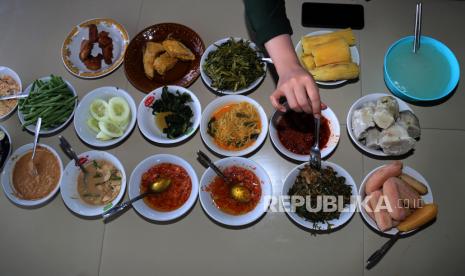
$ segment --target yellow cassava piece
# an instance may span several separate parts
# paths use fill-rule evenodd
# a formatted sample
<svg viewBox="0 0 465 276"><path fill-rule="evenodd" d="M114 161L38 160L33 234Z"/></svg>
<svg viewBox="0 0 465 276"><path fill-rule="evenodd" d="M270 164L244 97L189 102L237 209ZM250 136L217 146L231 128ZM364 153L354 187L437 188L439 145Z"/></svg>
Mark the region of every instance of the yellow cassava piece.
<svg viewBox="0 0 465 276"><path fill-rule="evenodd" d="M337 39L332 41L315 47L312 51L312 53L316 67L319 67L330 64L350 62L351 60L351 56L349 47L346 41L342 39Z"/></svg>
<svg viewBox="0 0 465 276"><path fill-rule="evenodd" d="M350 28L342 30L326 34L311 36L306 36L301 38L303 52L306 56L311 53L313 48L319 45L330 42L336 39L341 38L345 40L349 46L354 46L356 42L355 36Z"/></svg>
<svg viewBox="0 0 465 276"><path fill-rule="evenodd" d="M318 67L310 71L316 81L330 81L343 80L354 79L359 76L359 67L357 64L350 62L351 63L331 64L320 67Z"/></svg>
<svg viewBox="0 0 465 276"><path fill-rule="evenodd" d="M307 70L310 70L308 71L315 69L316 66L314 60L313 56L309 55L302 55L301 58L301 60Z"/></svg>

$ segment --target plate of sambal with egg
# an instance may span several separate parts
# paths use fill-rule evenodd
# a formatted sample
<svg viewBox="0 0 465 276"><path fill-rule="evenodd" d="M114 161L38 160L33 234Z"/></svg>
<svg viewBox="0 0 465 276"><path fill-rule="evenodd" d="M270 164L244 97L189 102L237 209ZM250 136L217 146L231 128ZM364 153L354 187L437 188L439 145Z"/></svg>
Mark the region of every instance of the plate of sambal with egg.
<svg viewBox="0 0 465 276"><path fill-rule="evenodd" d="M206 213L214 220L222 224L230 226L241 226L249 224L260 218L268 208L271 199L272 191L271 181L265 170L257 163L249 159L238 157L230 157L214 162L228 179L228 182L216 175L214 171L210 168L205 171L201 179L200 184L199 196L201 204ZM249 196L247 200L239 200L232 195L232 186L236 185L241 186L248 190Z"/></svg>
<svg viewBox="0 0 465 276"><path fill-rule="evenodd" d="M274 145L280 153L294 160L305 162L309 160L310 154L310 149L314 143L314 119L312 114L300 113L292 111L282 112L276 111L273 115L270 121L270 137ZM328 107L322 111L320 123L320 134L319 145L321 152L321 157L325 159L336 147L340 138L340 129L339 122L334 112Z"/></svg>
<svg viewBox="0 0 465 276"><path fill-rule="evenodd" d="M162 179L168 184L165 190L147 196L142 200L133 203L133 206L139 214L151 220L158 221L169 221L180 217L190 210L197 198L199 185L197 176L193 168L188 162L181 158L173 155L165 154L157 154L149 157L142 161L134 170L130 177L129 192L130 200L141 194L145 193L153 183Z"/></svg>

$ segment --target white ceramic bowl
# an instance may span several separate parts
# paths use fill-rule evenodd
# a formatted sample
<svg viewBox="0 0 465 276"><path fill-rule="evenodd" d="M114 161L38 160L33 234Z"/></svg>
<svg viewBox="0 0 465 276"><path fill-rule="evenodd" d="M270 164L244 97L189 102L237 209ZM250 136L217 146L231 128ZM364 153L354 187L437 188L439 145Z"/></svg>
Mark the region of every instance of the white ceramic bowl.
<svg viewBox="0 0 465 276"><path fill-rule="evenodd" d="M351 139L356 145L358 147L362 150L370 154L377 156L390 156L382 151L383 150L372 149L366 146L361 142L355 138L353 131L352 124L352 117L354 112L359 109L363 107L366 103L371 102L376 102L381 97L386 96L390 96L397 100L399 106L399 110L402 111L408 110L413 112L413 111L408 104L398 98L388 94L382 93L376 93L372 94L369 94L360 98L356 101L354 103L350 108L346 119L346 123L348 132Z"/></svg>
<svg viewBox="0 0 465 276"><path fill-rule="evenodd" d="M422 196L422 200L426 203L433 203L433 197L431 188L425 178L418 172L412 168L404 165L403 169L403 173L404 173L413 177L426 185L428 189L428 193ZM391 235L395 235L399 231L395 228L392 228L391 230L383 232L379 229L376 223L367 213L363 206L359 206L359 209L364 220L375 232L383 234ZM385 166L385 165L373 169L370 173L368 173L363 180L359 190L360 199L360 203L363 203L366 195L365 190L365 186L367 181L372 174L379 169ZM404 235L417 230L413 230L411 231L400 234Z"/></svg>
<svg viewBox="0 0 465 276"><path fill-rule="evenodd" d="M329 125L331 132L328 142L324 148L320 148L321 152L321 157L323 158L327 157L330 153L334 151L337 146L340 139L340 127L339 122L334 112L329 108L329 107L322 111L322 115L329 121ZM270 137L272 142L278 150L280 152L286 156L292 159L299 161L305 162L309 160L310 155L305 155L297 154L288 150L281 142L279 138L277 129L276 125L280 117L284 114L279 111L275 111L271 119L269 128L270 132ZM307 123L313 123L312 121ZM308 146L311 147L311 145Z"/></svg>
<svg viewBox="0 0 465 276"><path fill-rule="evenodd" d="M4 77L5 76L9 76L15 80L18 83L19 87L19 91L17 91L17 94L21 94L22 92L22 84L21 80L16 72L9 68L8 67L0 66L0 78ZM0 116L0 120L3 120L9 117L15 110L18 104L18 101L15 106L9 112L2 116Z"/></svg>
<svg viewBox="0 0 465 276"><path fill-rule="evenodd" d="M0 171L3 167L4 164L5 165L7 163L8 159L10 156L12 152L13 147L12 142L11 136L10 135L7 130L4 126L0 125L0 131L3 131L5 134L5 138L3 139L8 139L10 145L9 150L4 160L4 161L3 165L1 163L0 166Z"/></svg>
<svg viewBox="0 0 465 276"><path fill-rule="evenodd" d="M113 155L104 151L90 151L79 154L79 158L86 158L90 161L95 160L105 160L113 164L121 173L121 186L119 194L109 203L105 205L92 205L87 203L80 198L77 188L77 179L81 171L79 167L74 164L76 163L72 160L66 165L64 172L64 177L61 183L61 195L67 207L74 212L82 216L91 217L99 216L114 206L123 198L126 187L126 174L122 163Z"/></svg>
<svg viewBox="0 0 465 276"><path fill-rule="evenodd" d="M51 147L47 145L43 144L37 144L47 149L54 154L58 161L60 168L60 178L55 188L46 196L40 199L34 200L27 200L18 198L15 193L12 180L12 176L14 168L18 159L26 153L33 149L33 144L31 143L22 146L16 150L6 163L1 176L1 180L4 192L7 197L14 203L20 206L30 207L42 205L51 199L58 191L60 184L63 179L63 167L61 159L57 152Z"/></svg>
<svg viewBox="0 0 465 276"><path fill-rule="evenodd" d="M128 190L129 198L132 199L139 195L140 195L141 176L152 167L159 164L166 163L171 163L183 167L186 171L191 179L192 188L191 193L186 202L182 206L175 210L167 212L163 212L157 211L147 206L143 200L140 200L132 204L132 205L137 212L146 218L155 221L169 221L180 217L189 211L195 203L197 198L199 186L198 179L195 171L189 163L183 159L177 156L168 154L158 154L149 157L140 162L133 171L130 178Z"/></svg>
<svg viewBox="0 0 465 276"><path fill-rule="evenodd" d="M355 64L360 65L360 56L358 50L356 46L351 46L349 47L352 60L352 62L357 63ZM326 86L335 86L347 82L347 80L339 80L337 81L316 81L318 84ZM300 56L302 55L303 51L301 40L300 39L295 48L296 53L300 61ZM325 34L333 32L334 31L324 30L319 30L321 31L317 31L309 33L304 36L312 36ZM302 66L305 66L302 64L301 62Z"/></svg>
<svg viewBox="0 0 465 276"><path fill-rule="evenodd" d="M81 100L76 109L76 112L74 118L74 125L76 132L81 139L88 144L97 147L106 147L117 144L126 138L130 134L136 123L137 110L136 105L132 97L125 91L119 88L107 86L95 89L85 95ZM89 109L92 102L96 99L101 99L108 102L111 98L116 96L124 98L128 104L130 109L131 117L127 127L123 132L123 136L105 141L96 138L97 133L90 129L87 124L87 120L91 117Z"/></svg>
<svg viewBox="0 0 465 276"><path fill-rule="evenodd" d="M300 171L308 163L304 163L296 167L286 176L281 195L281 200L286 212L293 221L303 227L312 230L321 231L334 230L342 226L351 219L357 207L357 197L358 193L356 184L350 174L344 169L338 165L331 162L322 161L322 168L332 167L338 176L343 176L346 180L346 184L351 186L352 192L351 203L343 209L338 219L329 220L331 227L330 229L326 223L320 223L316 224L301 217L296 212L292 212L290 208L290 201L288 195L289 190L293 186Z"/></svg>
<svg viewBox="0 0 465 276"><path fill-rule="evenodd" d="M59 126L56 127L52 129L42 129L40 130L40 134L50 134L55 133L63 129L73 118L74 112L75 114L76 107L78 104L78 99L76 99L73 111L65 122ZM75 89L68 81L63 78L63 80L74 95L77 96L77 93ZM35 128L35 124L27 125L26 129L30 132L34 133ZM18 116L21 123L22 124L25 122L23 113L18 110ZM33 84L31 83L23 92L23 94L29 94ZM39 80L46 81L50 80L51 78L50 76L46 76L39 79Z"/></svg>
<svg viewBox="0 0 465 276"><path fill-rule="evenodd" d="M200 183L199 196L201 204L206 213L214 220L222 224L230 226L241 226L249 224L260 218L267 210L271 202L272 190L272 186L271 179L263 168L257 163L247 158L235 157L230 157L218 160L213 163L221 169L224 169L231 166L238 166L253 171L260 181L261 187L261 197L255 208L249 212L238 216L228 214L220 210L215 204L210 194L205 188L211 183L217 175L211 168L207 169L202 176Z"/></svg>
<svg viewBox="0 0 465 276"><path fill-rule="evenodd" d="M267 63L263 61L263 68L265 73L260 77L248 86L242 89L236 91L228 90L219 90L218 88L212 87L212 81L203 68L206 60L209 54L217 49L217 45L221 45L225 43L230 40L229 36L228 38L224 38L219 40L208 46L201 58L200 65L200 70L202 79L208 87L218 93L225 94L229 94L236 95L245 93L250 91L257 87L266 76ZM249 45L253 50L257 52L257 57L262 58L263 56L257 46L252 42L246 39L241 38L237 37L232 38L236 41L242 40L247 41L250 43Z"/></svg>
<svg viewBox="0 0 465 276"><path fill-rule="evenodd" d="M200 127L201 137L208 147L217 153L226 156L242 156L250 153L257 149L264 141L266 137L268 130L268 120L265 112L260 104L251 98L241 95L226 95L228 96L219 97L214 100L208 104L203 113L201 118ZM212 116L215 111L220 108L228 104L239 103L241 102L246 102L252 105L256 108L261 120L261 125L262 129L257 139L253 144L246 148L238 151L231 151L222 149L215 143L213 138L207 133L208 123Z"/></svg>
<svg viewBox="0 0 465 276"><path fill-rule="evenodd" d="M152 114L153 108L145 106L145 101L150 97L155 97L155 101L161 98L163 87L158 88L146 95L139 104L137 116L138 126L144 136L151 141L162 144L169 144L178 143L188 138L194 133L199 126L201 118L201 105L196 95L191 91L183 87L171 85L167 87L170 93L174 93L178 90L181 94L188 93L192 99L192 102L188 103L193 112L193 118L191 119L192 125L190 129L183 135L174 139L168 138L166 134L163 133L163 130L158 127L155 120L155 115Z"/></svg>

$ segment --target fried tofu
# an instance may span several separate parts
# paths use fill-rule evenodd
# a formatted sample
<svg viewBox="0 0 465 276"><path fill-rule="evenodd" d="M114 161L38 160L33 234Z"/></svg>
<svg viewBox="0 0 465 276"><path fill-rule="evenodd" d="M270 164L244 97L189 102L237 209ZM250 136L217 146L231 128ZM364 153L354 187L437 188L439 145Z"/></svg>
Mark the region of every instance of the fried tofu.
<svg viewBox="0 0 465 276"><path fill-rule="evenodd" d="M144 49L143 58L144 71L147 77L151 79L154 77L154 62L155 58L165 51L161 43L151 42L147 42Z"/></svg>
<svg viewBox="0 0 465 276"><path fill-rule="evenodd" d="M168 71L173 68L176 64L178 60L177 58L173 57L167 52L164 53L160 55L161 56L156 57L153 63L153 67L157 72L159 74L163 76Z"/></svg>
<svg viewBox="0 0 465 276"><path fill-rule="evenodd" d="M163 46L167 52L171 57L174 57L184 61L188 61L195 60L195 56L189 48L188 48L182 43L176 40L172 39L166 39L166 40L162 42Z"/></svg>

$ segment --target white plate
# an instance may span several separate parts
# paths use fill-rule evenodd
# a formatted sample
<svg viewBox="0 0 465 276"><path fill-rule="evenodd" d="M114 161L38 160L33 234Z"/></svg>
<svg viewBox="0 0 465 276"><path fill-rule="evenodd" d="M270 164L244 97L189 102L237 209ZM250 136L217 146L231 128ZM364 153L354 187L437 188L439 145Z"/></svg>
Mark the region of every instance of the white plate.
<svg viewBox="0 0 465 276"><path fill-rule="evenodd" d="M163 87L158 88L146 95L139 104L137 116L138 126L141 131L146 138L154 142L162 144L171 144L180 142L191 136L199 126L201 118L201 107L200 102L193 92L183 87L170 85L168 87L168 91L173 94L178 90L181 94L188 93L192 99L192 102L187 103L193 111L193 116L191 119L192 125L190 129L183 135L174 139L168 138L166 134L163 133L163 130L158 127L156 123L155 117L152 113L153 109L144 105L148 97L155 97L155 101L161 98Z"/></svg>
<svg viewBox="0 0 465 276"><path fill-rule="evenodd" d="M0 66L0 78L4 77L5 76L9 76L14 79L19 86L19 91L16 92L16 94L21 94L22 90L22 84L21 80L16 72L9 68L8 67ZM15 106L9 112L2 116L0 116L0 120L3 120L9 117L15 110L18 104L18 101Z"/></svg>
<svg viewBox="0 0 465 276"><path fill-rule="evenodd" d="M301 217L296 213L291 211L289 198L285 199L290 189L294 184L297 177L300 171L307 163L304 163L296 167L286 176L281 195L282 202L286 212L292 220L301 226L307 229L321 231L334 230L340 227L350 220L354 213L357 207L357 197L358 193L356 184L350 174L344 169L338 165L327 161L322 161L322 168L331 167L338 174L336 175L345 177L347 185L351 186L352 192L351 203L343 209L339 218L328 221L331 225L330 230L326 223L320 223L316 224Z"/></svg>
<svg viewBox="0 0 465 276"><path fill-rule="evenodd" d="M57 192L60 187L60 184L63 179L63 167L61 159L57 152L51 147L47 145L43 144L37 144L43 147L52 152L57 159L60 167L60 178L55 188L46 196L40 199L34 200L27 200L18 198L15 194L12 180L12 176L14 168L18 159L26 153L33 149L33 144L31 143L22 146L16 150L6 163L1 176L1 180L4 192L7 197L14 203L21 206L29 207L38 206L43 204L49 201Z"/></svg>
<svg viewBox="0 0 465 276"><path fill-rule="evenodd" d="M208 46L201 58L200 65L200 70L202 79L209 88L217 92L217 93L226 94L236 95L245 93L252 90L257 87L266 76L267 63L263 61L263 68L265 73L260 77L248 86L242 89L236 91L228 90L220 90L217 88L212 87L212 82L210 78L204 70L203 68L206 60L210 52L214 51L217 49L216 45L221 45L227 42L231 38L227 37L229 38L224 38L219 40ZM257 57L262 58L263 56L257 46L252 42L246 39L241 38L237 37L232 38L236 41L242 40L247 41L250 43L249 45L253 50L257 52Z"/></svg>
<svg viewBox="0 0 465 276"><path fill-rule="evenodd" d="M268 208L271 202L272 190L272 185L271 180L265 170L257 163L247 158L235 157L228 157L228 158L217 160L214 164L218 166L221 170L231 166L238 166L252 171L260 181L261 187L261 197L255 208L249 212L238 216L228 214L220 210L214 203L210 193L204 189L212 182L217 175L210 167L204 173L200 182L199 196L201 204L206 213L214 220L222 224L232 226L241 226L249 224L260 218Z"/></svg>
<svg viewBox="0 0 465 276"><path fill-rule="evenodd" d="M413 111L408 104L396 97L383 93L375 93L373 94L369 94L360 98L356 101L354 103L350 108L346 120L347 128L349 136L354 143L362 150L370 154L377 156L391 156L380 150L372 149L366 146L361 142L355 138L353 131L352 124L352 117L354 112L359 109L363 107L365 103L372 102L376 103L376 100L384 96L390 96L397 100L399 107L399 111L403 111L408 110L412 112Z"/></svg>
<svg viewBox="0 0 465 276"><path fill-rule="evenodd" d="M195 203L197 198L199 186L197 175L191 165L183 159L174 155L166 154L157 154L149 157L140 162L133 171L130 178L128 190L129 198L132 199L139 195L140 195L141 176L152 167L159 164L166 163L171 163L183 167L186 171L191 179L192 188L191 193L186 202L182 206L175 210L167 212L163 212L157 211L147 206L143 200L140 200L132 204L132 205L137 212L148 219L156 221L169 221L180 217L189 211Z"/></svg>
<svg viewBox="0 0 465 276"><path fill-rule="evenodd" d="M72 112L69 117L64 123L59 126L52 129L43 129L43 127L40 131L40 134L50 134L55 133L59 131L65 127L73 118L78 102L78 98L77 100L76 98L74 107ZM63 78L62 77L63 80L74 95L77 96L77 93L75 89L68 81ZM30 132L34 133L35 129L35 124L27 125L26 129ZM21 123L22 124L25 122L23 113L18 110L18 116ZM23 92L23 94L29 94L33 84L32 82ZM50 80L51 78L50 76L46 76L39 79L39 80L46 81Z"/></svg>
<svg viewBox="0 0 465 276"><path fill-rule="evenodd" d="M360 56L358 50L356 46L351 46L349 47L351 55L352 61L352 62L358 64L356 65L360 65ZM334 86L347 82L347 80L340 80L336 81L316 81L316 83L321 85L328 86ZM300 39L295 48L295 50L300 61L302 66L305 68L303 64L302 63L300 58L303 53L303 50L301 41ZM304 36L313 36L331 33L335 31L323 30L319 30L321 31L317 31L309 33Z"/></svg>
<svg viewBox="0 0 465 276"><path fill-rule="evenodd" d="M258 148L264 141L266 137L268 130L268 120L265 112L260 104L251 98L241 95L226 95L228 96L219 97L214 100L208 104L203 113L202 118L200 123L200 127L201 137L208 147L217 153L226 156L241 156L246 155L252 152ZM257 139L253 144L246 148L238 151L231 151L222 149L218 146L216 144L211 136L207 133L208 123L212 116L215 111L221 107L226 105L241 102L246 102L254 106L257 110L260 116L262 129Z"/></svg>
<svg viewBox="0 0 465 276"><path fill-rule="evenodd" d="M61 195L67 207L74 212L82 216L91 217L99 216L109 209L114 206L123 198L126 187L126 176L124 168L120 161L113 155L104 151L90 151L79 154L79 158L86 158L90 161L95 160L105 160L113 164L121 173L121 186L119 194L109 203L105 205L92 205L87 203L80 198L77 188L77 179L81 171L79 167L74 164L76 163L72 160L66 165L64 172L64 177L61 183Z"/></svg>
<svg viewBox="0 0 465 276"><path fill-rule="evenodd" d="M339 141L340 137L340 127L339 122L334 112L328 107L324 110L322 110L322 116L329 120L329 125L331 132L329 139L326 146L321 149L321 157L323 158L327 157L330 153L334 151ZM290 158L299 161L305 162L309 160L310 155L303 155L294 153L285 148L279 139L278 132L275 125L278 122L279 118L283 113L279 111L275 111L270 121L270 125L269 127L271 140L275 146L281 153ZM313 123L312 121L308 123ZM308 146L311 147L311 145Z"/></svg>
<svg viewBox="0 0 465 276"><path fill-rule="evenodd" d="M5 134L5 138L3 139L8 139L9 143L9 150L4 160L4 163L2 164L0 164L0 171L3 167L3 165L5 165L7 163L8 159L12 152L13 147L12 142L11 136L10 135L7 130L4 126L0 125L0 131L3 131Z"/></svg>
<svg viewBox="0 0 465 276"><path fill-rule="evenodd" d="M108 87L101 87L93 90L85 95L81 100L76 109L76 113L74 117L74 127L79 137L88 144L97 147L106 147L117 144L126 138L130 133L134 127L136 122L137 110L134 100L127 92L119 88L107 86ZM125 99L130 109L131 117L127 127L123 132L123 136L105 141L96 138L97 133L90 129L87 124L87 120L91 117L89 109L93 100L97 99L101 99L108 102L113 97L121 97Z"/></svg>
<svg viewBox="0 0 465 276"><path fill-rule="evenodd" d="M433 203L433 197L431 188L425 178L418 172L412 168L404 165L402 172L408 175L413 177L426 185L428 189L428 193L422 196L423 201L426 203ZM359 206L359 209L363 218L368 225L376 232L389 235L394 235L398 233L398 231L396 228L392 228L391 230L383 232L379 229L376 223L367 213L363 206ZM366 195L365 190L365 186L366 182L373 173L386 165L378 167L373 170L364 178L360 187L359 193L361 200L362 203ZM417 230L411 230L411 231L400 234L404 235Z"/></svg>
<svg viewBox="0 0 465 276"><path fill-rule="evenodd" d="M112 19L106 18L99 18L87 20L74 27L64 40L62 47L62 60L67 70L77 77L90 79L104 76L116 70L123 62L125 52L129 42L128 34L123 26ZM79 56L82 40L88 39L89 30L87 26L90 24L94 24L97 26L98 32L104 31L108 32L113 41L113 64L108 65L102 60L102 65L101 69L95 71L88 69L80 59ZM93 47L92 51L92 55L96 56L97 54L102 52L101 48L96 43Z"/></svg>

